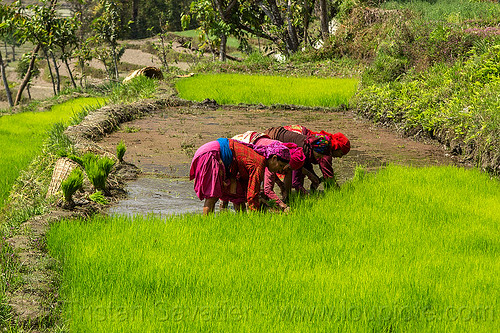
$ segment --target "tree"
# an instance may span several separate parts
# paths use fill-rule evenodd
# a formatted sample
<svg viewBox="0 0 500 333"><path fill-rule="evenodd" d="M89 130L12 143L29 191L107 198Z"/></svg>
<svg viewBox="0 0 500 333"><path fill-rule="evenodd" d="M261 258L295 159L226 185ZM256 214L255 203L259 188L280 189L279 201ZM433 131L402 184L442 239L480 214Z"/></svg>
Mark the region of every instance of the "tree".
<svg viewBox="0 0 500 333"><path fill-rule="evenodd" d="M17 66L16 71L18 74L19 78L23 78L28 70L30 61L31 61L31 54L27 53L22 56L20 61L19 61ZM31 83L31 79L34 78L38 77L40 75L40 71L36 62L35 60L35 63L31 69L32 73L30 80L26 86L26 89L28 94L28 98L31 99L30 89Z"/></svg>
<svg viewBox="0 0 500 333"><path fill-rule="evenodd" d="M53 39L53 32L55 16L55 7L58 0L41 0L39 5L32 5L27 7L33 12L30 16L26 15L22 15L18 21L16 33L18 38L23 42L27 40L31 41L35 46L31 54L32 54L26 74L19 88L14 104L17 105L21 99L22 93L30 81L36 58L39 50L42 48L46 56L50 71L52 80L54 79L50 68L49 49L52 45ZM55 82L53 81L54 94L56 94ZM16 5L22 10L20 4Z"/></svg>
<svg viewBox="0 0 500 333"><path fill-rule="evenodd" d="M167 58L169 51L172 47L173 42L167 40L167 33L166 29L169 22L165 22L163 16L160 16L160 22L161 32L158 34L159 44L153 43L152 45L156 52L157 52L163 67L164 67L164 70L168 71L168 63ZM149 30L153 30L152 26Z"/></svg>
<svg viewBox="0 0 500 333"><path fill-rule="evenodd" d="M60 57L64 64L65 64L69 74L73 87L76 88L76 84L70 67L68 61L71 57L73 49L75 49L78 44L77 30L79 29L80 23L79 18L79 13L76 13L73 17L69 18L58 18L55 20L54 37L54 44L59 47L61 53Z"/></svg>
<svg viewBox="0 0 500 333"><path fill-rule="evenodd" d="M79 42L79 47L74 50L73 54L77 59L78 66L80 69L81 74L80 79L80 86L83 87L83 82L86 78L85 73L85 66L93 57L90 44L90 40L85 40L81 42Z"/></svg>
<svg viewBox="0 0 500 333"><path fill-rule="evenodd" d="M14 17L15 12L13 11L11 7L0 3L0 37L3 37L12 33L12 20ZM0 52L0 72L6 93L7 99L11 108L14 104L12 97L5 70L5 63L4 65L1 49Z"/></svg>
<svg viewBox="0 0 500 333"><path fill-rule="evenodd" d="M304 24L309 22L309 18L304 19L305 12L311 14L312 6L305 11L304 0L195 0L191 5L190 13L198 22L201 28L209 35L218 36L221 42L220 52L222 60L225 52L225 39L230 33L245 42L248 33L271 41L284 53L288 55L297 51L302 40L301 36L304 29Z"/></svg>
<svg viewBox="0 0 500 333"><path fill-rule="evenodd" d="M118 45L118 37L122 29L120 16L118 9L114 0L101 0L100 5L100 15L93 20L91 27L94 34L93 41L99 45L103 44L110 48L108 50L102 49L98 50L98 54L103 60L109 56L111 57L113 68L110 74L112 74L112 79L118 79L118 60L119 56Z"/></svg>

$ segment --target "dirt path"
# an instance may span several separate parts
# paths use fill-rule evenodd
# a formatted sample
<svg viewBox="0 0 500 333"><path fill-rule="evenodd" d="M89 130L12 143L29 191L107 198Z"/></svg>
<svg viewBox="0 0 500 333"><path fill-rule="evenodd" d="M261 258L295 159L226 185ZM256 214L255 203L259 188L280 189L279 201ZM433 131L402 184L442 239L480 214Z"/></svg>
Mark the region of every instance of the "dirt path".
<svg viewBox="0 0 500 333"><path fill-rule="evenodd" d="M450 164L455 162L446 151L436 145L400 137L390 130L379 127L365 120L359 119L352 112L332 112L301 110L279 110L227 107L212 109L205 109L189 107L179 107L177 108L167 108L160 113L123 124L120 130L109 135L100 143L104 148L113 153L120 140L124 141L127 147L125 160L135 164L145 172L167 177L187 177L192 156L198 147L219 137L230 137L248 130L262 131L273 126L300 124L315 130L322 129L332 133L342 132L350 139L352 148L348 155L334 161L334 168L341 184L352 177L356 164L365 165L370 171L388 163L393 163L418 166Z"/></svg>

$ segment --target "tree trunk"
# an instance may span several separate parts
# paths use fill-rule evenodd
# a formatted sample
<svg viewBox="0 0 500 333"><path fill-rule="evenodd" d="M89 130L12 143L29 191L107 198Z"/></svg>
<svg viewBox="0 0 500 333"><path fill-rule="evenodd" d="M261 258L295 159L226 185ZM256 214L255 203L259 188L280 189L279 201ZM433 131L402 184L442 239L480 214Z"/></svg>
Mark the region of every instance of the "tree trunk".
<svg viewBox="0 0 500 333"><path fill-rule="evenodd" d="M7 97L8 102L11 107L15 104L13 104L12 96L8 83L6 75L4 63L3 62L2 54L0 51L0 71L3 81Z"/></svg>
<svg viewBox="0 0 500 333"><path fill-rule="evenodd" d="M328 25L328 20L327 5L326 0L319 0L320 6L320 18L322 37L324 42L326 43L326 39L327 39L329 34Z"/></svg>
<svg viewBox="0 0 500 333"><path fill-rule="evenodd" d="M117 80L118 80L119 75L118 70L118 64L116 52L116 48L114 45L112 48L112 54L114 69L114 79Z"/></svg>
<svg viewBox="0 0 500 333"><path fill-rule="evenodd" d="M72 74L72 72L70 68L69 64L66 57L65 59L64 57L64 62L67 68L72 84L74 88L77 88L77 85Z"/></svg>
<svg viewBox="0 0 500 333"><path fill-rule="evenodd" d="M292 14L291 9L292 11L292 5L291 0L288 0L287 7L287 17L288 29L288 33L290 40L290 44L291 42L290 48L292 52L296 52L299 48L299 43L296 29L292 21Z"/></svg>
<svg viewBox="0 0 500 333"><path fill-rule="evenodd" d="M304 39L304 45L307 46L309 41L308 29L309 25L310 17L310 13L309 0L304 0L304 15L303 19L304 33L303 37Z"/></svg>
<svg viewBox="0 0 500 333"><path fill-rule="evenodd" d="M33 50L32 53L32 57L29 64L28 69L24 78L20 86L16 96L16 101L15 99L14 105L18 105L20 101L22 94L23 91L27 85L31 78L32 72L37 55L41 45L37 44Z"/></svg>
<svg viewBox="0 0 500 333"><path fill-rule="evenodd" d="M56 82L56 89L58 95L60 92L60 77L59 68L57 65L57 63L53 52L50 49L50 55L54 65L54 70L56 74L55 80Z"/></svg>
<svg viewBox="0 0 500 333"><path fill-rule="evenodd" d="M49 70L49 74L51 79L53 90L54 96L56 96L57 95L56 86L53 73L52 68L50 61L49 55L46 49L44 48L42 48L43 51L46 59L48 68Z"/></svg>
<svg viewBox="0 0 500 333"><path fill-rule="evenodd" d="M227 35L223 34L220 36L221 40L219 50L219 60L222 61L226 61L226 51L227 39Z"/></svg>
<svg viewBox="0 0 500 333"><path fill-rule="evenodd" d="M26 88L28 96L29 101L30 100L32 99L30 91L30 84L28 84Z"/></svg>
<svg viewBox="0 0 500 333"><path fill-rule="evenodd" d="M4 43L5 53L6 61L8 61L8 52L7 43L5 40Z"/></svg>
<svg viewBox="0 0 500 333"><path fill-rule="evenodd" d="M298 40L293 41L294 36L296 39L296 33L294 33L294 26L290 27L292 21L289 21L288 27L286 32L283 32L282 36L282 40L285 44L285 48L286 56L298 50ZM284 27L285 23L283 18L277 5L276 0L267 0L270 8L270 13L267 14L270 18L274 25L278 27ZM290 4L290 0L288 3Z"/></svg>

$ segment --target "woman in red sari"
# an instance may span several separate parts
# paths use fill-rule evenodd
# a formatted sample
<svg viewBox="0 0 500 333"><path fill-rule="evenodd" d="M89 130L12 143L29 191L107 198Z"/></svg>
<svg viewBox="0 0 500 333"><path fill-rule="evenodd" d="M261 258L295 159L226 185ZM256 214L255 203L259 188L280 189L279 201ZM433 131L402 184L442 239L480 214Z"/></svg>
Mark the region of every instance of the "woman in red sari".
<svg viewBox="0 0 500 333"><path fill-rule="evenodd" d="M288 212L290 209L286 202L291 189L292 181L292 171L302 168L305 161L305 157L302 148L292 143L284 143L290 150L290 157L289 168L285 170L284 179L284 184L279 178L276 172L271 172L267 167L265 171L264 182L264 194L269 200L274 200L279 208L284 212ZM248 131L244 133L234 136L232 139L257 146L266 146L274 144L279 141L271 139L263 133L252 131ZM277 194L274 191L274 184L278 184L282 193L282 198L279 198ZM223 202L220 208L227 208L227 202Z"/></svg>
<svg viewBox="0 0 500 333"><path fill-rule="evenodd" d="M321 135L327 136L331 144L331 149L330 154L324 156L317 161L323 174L323 180L331 179L335 179L332 165L334 157L339 158L347 154L350 150L350 141L345 135L339 132L334 134L332 134L322 130L318 132L307 128L301 125L292 125L288 126L284 126L285 129L293 132L308 136ZM293 186L297 187L303 184L303 179L299 176L295 175L292 180ZM321 180L313 178L311 186L314 189L318 187Z"/></svg>

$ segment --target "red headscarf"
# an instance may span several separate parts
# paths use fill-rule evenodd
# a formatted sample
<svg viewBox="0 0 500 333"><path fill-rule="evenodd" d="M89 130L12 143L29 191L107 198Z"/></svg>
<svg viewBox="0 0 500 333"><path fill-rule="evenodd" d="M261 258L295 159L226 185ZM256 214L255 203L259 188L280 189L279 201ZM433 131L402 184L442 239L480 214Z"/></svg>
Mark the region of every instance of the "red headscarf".
<svg viewBox="0 0 500 333"><path fill-rule="evenodd" d="M346 155L350 150L350 142L348 138L344 135L339 132L332 135L333 134L326 134L330 136L332 146L332 150L336 150L339 149L342 151L343 155Z"/></svg>

